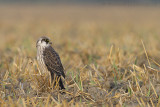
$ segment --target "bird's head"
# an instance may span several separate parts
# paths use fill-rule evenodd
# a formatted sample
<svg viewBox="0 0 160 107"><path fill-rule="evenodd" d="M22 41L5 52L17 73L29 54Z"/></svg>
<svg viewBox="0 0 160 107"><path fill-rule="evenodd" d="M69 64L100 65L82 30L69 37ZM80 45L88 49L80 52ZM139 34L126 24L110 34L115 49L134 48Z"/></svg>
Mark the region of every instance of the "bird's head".
<svg viewBox="0 0 160 107"><path fill-rule="evenodd" d="M45 47L47 47L51 45L52 43L48 37L43 36L39 38L36 44L36 47L40 46Z"/></svg>

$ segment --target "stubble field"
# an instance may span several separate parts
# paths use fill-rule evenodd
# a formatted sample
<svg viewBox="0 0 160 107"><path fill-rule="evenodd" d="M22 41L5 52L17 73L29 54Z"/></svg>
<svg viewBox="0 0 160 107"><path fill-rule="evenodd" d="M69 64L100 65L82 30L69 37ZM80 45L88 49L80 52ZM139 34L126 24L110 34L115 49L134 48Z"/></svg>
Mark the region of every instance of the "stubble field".
<svg viewBox="0 0 160 107"><path fill-rule="evenodd" d="M152 6L123 6L89 5L33 5L20 5L16 4L12 5L1 5L0 6L0 87L0 106L25 106L89 106L145 106L160 106L160 35L160 8ZM65 69L66 79L63 79L66 89L64 93L57 89L52 87L40 74L36 60L36 40L42 36L48 36L52 41L52 45L59 54L63 65Z"/></svg>

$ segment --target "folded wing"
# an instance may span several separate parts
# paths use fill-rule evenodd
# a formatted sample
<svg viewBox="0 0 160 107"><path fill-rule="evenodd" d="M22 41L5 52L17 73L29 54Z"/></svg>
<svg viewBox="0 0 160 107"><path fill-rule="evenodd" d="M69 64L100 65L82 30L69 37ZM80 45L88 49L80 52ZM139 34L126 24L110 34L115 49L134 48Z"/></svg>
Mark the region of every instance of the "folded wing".
<svg viewBox="0 0 160 107"><path fill-rule="evenodd" d="M65 79L64 69L61 62L60 58L56 51L50 46L48 47L46 47L43 53L45 65L46 65L48 70L52 73L56 73L57 76L61 76L62 75Z"/></svg>

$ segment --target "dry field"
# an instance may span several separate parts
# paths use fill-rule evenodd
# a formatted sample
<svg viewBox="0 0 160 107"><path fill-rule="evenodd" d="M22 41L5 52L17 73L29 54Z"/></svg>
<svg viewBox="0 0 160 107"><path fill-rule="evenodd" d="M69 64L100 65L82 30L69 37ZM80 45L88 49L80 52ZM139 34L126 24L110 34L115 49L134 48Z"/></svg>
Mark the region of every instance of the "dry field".
<svg viewBox="0 0 160 107"><path fill-rule="evenodd" d="M114 106L118 107L120 106L127 107L134 106L149 107L160 106L160 7L148 6L122 6L88 5L82 6L78 5L74 6L68 5L15 5L1 5L0 6L0 106L13 106L11 107L20 106L18 107L27 106L77 106ZM48 81L41 76L36 61L36 42L39 37L44 35L49 36L53 43L53 46L60 56L65 70L66 78L64 82L66 88L65 93L61 93L57 88L52 88Z"/></svg>

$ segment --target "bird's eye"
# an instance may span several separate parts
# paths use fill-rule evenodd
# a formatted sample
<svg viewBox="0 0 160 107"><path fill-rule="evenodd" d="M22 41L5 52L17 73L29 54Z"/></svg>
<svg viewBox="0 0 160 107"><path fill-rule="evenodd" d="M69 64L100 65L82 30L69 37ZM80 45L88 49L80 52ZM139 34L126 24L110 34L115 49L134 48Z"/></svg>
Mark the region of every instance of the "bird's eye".
<svg viewBox="0 0 160 107"><path fill-rule="evenodd" d="M46 40L47 44L49 41L47 38Z"/></svg>
<svg viewBox="0 0 160 107"><path fill-rule="evenodd" d="M45 39L42 39L42 41L45 41Z"/></svg>

